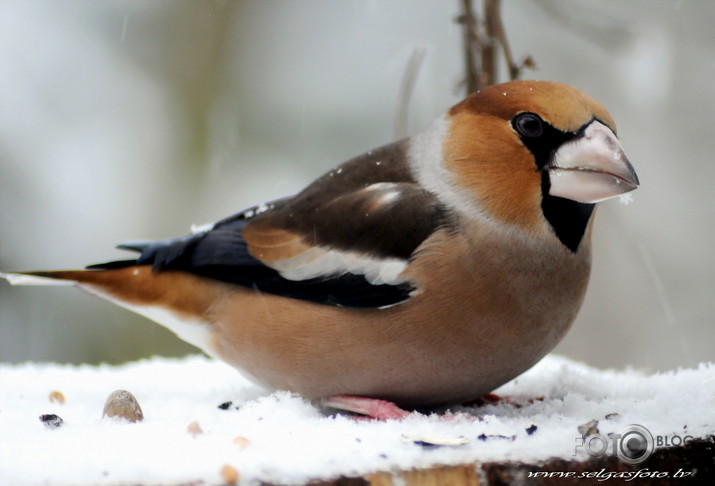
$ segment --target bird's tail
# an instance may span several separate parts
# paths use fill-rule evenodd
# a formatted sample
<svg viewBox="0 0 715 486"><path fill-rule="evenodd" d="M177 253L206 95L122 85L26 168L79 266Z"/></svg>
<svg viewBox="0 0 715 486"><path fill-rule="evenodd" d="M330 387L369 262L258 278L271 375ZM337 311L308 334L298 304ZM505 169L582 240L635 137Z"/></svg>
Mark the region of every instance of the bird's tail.
<svg viewBox="0 0 715 486"><path fill-rule="evenodd" d="M152 270L151 265L137 265L117 268L77 270L39 271L4 273L0 272L0 276L13 285L65 285L76 286L85 291L142 315L163 325L173 331L186 341L199 347L210 354L216 355L206 331L210 323L203 314L218 297L225 293L225 284L201 278L186 272L170 270L157 272Z"/></svg>
<svg viewBox="0 0 715 486"><path fill-rule="evenodd" d="M84 284L89 285L103 285L110 284L116 279L120 272L114 272L110 269L106 270L73 270L39 271L0 272L0 278L5 278L12 286L71 286L79 284L84 287Z"/></svg>
<svg viewBox="0 0 715 486"><path fill-rule="evenodd" d="M11 285L56 285L77 286L88 292L123 306L162 305L169 302L178 307L184 307L189 304L204 307L224 289L225 284L217 282L213 285L206 285L209 281L185 272L169 270L157 272L152 270L151 265L139 265L123 268L16 272L0 273L0 278L5 278Z"/></svg>
<svg viewBox="0 0 715 486"><path fill-rule="evenodd" d="M13 286L25 285L44 286L71 286L83 280L81 274L87 272L80 270L72 271L45 271L13 272L0 272L0 278L4 278Z"/></svg>

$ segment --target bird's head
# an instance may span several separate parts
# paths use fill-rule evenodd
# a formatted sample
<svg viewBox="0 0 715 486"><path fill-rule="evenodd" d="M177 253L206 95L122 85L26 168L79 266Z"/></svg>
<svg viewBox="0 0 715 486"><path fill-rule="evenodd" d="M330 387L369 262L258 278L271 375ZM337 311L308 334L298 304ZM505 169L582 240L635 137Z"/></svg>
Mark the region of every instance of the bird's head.
<svg viewBox="0 0 715 486"><path fill-rule="evenodd" d="M447 116L442 151L442 166L451 177L453 189L470 199L472 208L488 218L532 232L543 231L544 227L556 234L564 245L576 252L596 203L622 194L637 188L639 181L616 136L616 127L611 115L600 103L579 90L560 83L541 81L515 81L489 87L470 96L452 108Z"/></svg>

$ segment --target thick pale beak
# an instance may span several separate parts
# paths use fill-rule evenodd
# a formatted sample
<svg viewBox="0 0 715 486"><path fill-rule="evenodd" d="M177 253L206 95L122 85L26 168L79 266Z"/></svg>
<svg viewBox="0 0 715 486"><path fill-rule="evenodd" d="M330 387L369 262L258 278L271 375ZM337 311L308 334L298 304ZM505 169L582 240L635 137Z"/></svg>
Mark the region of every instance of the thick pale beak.
<svg viewBox="0 0 715 486"><path fill-rule="evenodd" d="M639 184L638 178L614 133L606 126L594 119L587 127L581 136L561 146L555 153L553 159L548 166L550 185L549 194L583 203L594 203L614 197L636 189Z"/></svg>

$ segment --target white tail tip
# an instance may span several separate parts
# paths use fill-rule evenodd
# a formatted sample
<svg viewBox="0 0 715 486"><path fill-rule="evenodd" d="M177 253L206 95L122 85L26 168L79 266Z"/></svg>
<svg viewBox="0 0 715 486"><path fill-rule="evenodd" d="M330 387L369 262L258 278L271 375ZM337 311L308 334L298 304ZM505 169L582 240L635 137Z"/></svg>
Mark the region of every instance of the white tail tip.
<svg viewBox="0 0 715 486"><path fill-rule="evenodd" d="M76 281L56 279L31 275L11 273L0 273L0 277L6 279L12 286L20 286L24 285L31 286L70 286L75 285Z"/></svg>

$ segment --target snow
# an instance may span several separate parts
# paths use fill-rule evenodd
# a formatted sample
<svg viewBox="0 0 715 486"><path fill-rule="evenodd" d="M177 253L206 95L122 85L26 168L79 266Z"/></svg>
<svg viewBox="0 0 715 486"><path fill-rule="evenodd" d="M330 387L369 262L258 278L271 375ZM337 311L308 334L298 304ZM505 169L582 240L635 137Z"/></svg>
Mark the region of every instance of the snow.
<svg viewBox="0 0 715 486"><path fill-rule="evenodd" d="M240 485L264 481L282 484L302 484L312 480L471 462L506 461L534 462L550 458L583 459L590 457L581 450L574 458L578 427L596 418L601 435L616 432L628 424L642 424L654 434L702 437L715 433L715 363L650 376L633 370L602 371L556 356L548 356L525 374L496 391L510 400L463 409L458 414L412 415L402 421L379 422L342 416L325 416L307 400L285 391L270 392L256 387L226 365L202 356L178 359L155 358L119 366L76 366L49 364L0 365L0 484L27 485L62 485L177 484L195 481L218 485L230 467L238 471ZM101 417L106 396L119 388L131 391L140 403L145 419L136 423ZM64 420L58 429L39 422L39 415L56 414ZM228 401L233 403L226 411L217 407ZM447 444L443 446L424 446L429 441Z"/></svg>
<svg viewBox="0 0 715 486"><path fill-rule="evenodd" d="M633 197L631 193L625 193L618 196L619 200L619 203L623 205L629 205L634 201Z"/></svg>
<svg viewBox="0 0 715 486"><path fill-rule="evenodd" d="M198 225L196 224L192 224L190 228L190 231L192 235L202 234L212 230L214 228L215 224L215 223L211 222L213 223L207 223Z"/></svg>

